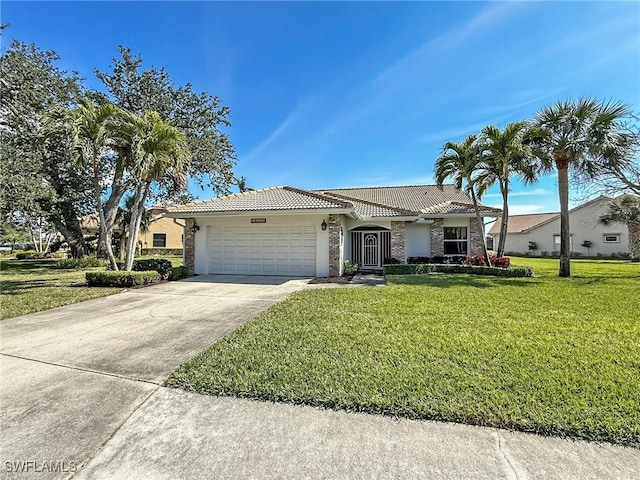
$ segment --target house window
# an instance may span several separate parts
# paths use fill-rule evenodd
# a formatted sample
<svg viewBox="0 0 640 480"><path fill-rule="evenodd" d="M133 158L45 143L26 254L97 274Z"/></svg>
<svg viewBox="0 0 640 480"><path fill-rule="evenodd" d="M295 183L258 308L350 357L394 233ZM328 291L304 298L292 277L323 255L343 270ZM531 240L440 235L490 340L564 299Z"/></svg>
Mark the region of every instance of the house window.
<svg viewBox="0 0 640 480"><path fill-rule="evenodd" d="M561 246L561 236L559 235L554 235L554 251L559 252L560 252ZM570 251L573 251L573 238L574 237L570 236Z"/></svg>
<svg viewBox="0 0 640 480"><path fill-rule="evenodd" d="M467 255L468 249L468 227L444 227L444 255Z"/></svg>
<svg viewBox="0 0 640 480"><path fill-rule="evenodd" d="M604 243L619 243L620 241L620 234L604 234Z"/></svg>
<svg viewBox="0 0 640 480"><path fill-rule="evenodd" d="M154 233L153 236L153 247L156 248L165 248L166 246L166 234L162 233Z"/></svg>

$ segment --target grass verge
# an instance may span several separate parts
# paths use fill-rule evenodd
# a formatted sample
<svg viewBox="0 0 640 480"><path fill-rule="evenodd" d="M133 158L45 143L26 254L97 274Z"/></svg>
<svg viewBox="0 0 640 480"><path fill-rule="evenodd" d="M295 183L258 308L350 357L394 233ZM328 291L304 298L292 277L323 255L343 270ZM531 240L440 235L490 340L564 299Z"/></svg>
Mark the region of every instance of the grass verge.
<svg viewBox="0 0 640 480"><path fill-rule="evenodd" d="M256 398L423 419L444 420L640 447L640 264L605 261L572 261L574 278L557 279L557 259L513 259L515 264L532 266L538 278L489 278L464 275L427 275L389 276L387 288L324 289L302 291L273 306L182 366L167 379L167 385L201 393Z"/></svg>
<svg viewBox="0 0 640 480"><path fill-rule="evenodd" d="M85 280L85 272L90 271L98 271L103 268L97 268L66 270L56 268L57 260L30 260L26 261L1 259L0 264L0 319L4 319L49 309L121 292L122 288L92 288L84 286Z"/></svg>

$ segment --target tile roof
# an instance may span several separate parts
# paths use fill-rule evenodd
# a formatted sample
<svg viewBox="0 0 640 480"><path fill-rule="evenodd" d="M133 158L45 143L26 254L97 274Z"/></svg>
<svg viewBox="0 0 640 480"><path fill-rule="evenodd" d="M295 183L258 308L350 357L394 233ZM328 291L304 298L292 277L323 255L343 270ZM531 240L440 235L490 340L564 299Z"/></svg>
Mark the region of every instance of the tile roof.
<svg viewBox="0 0 640 480"><path fill-rule="evenodd" d="M510 215L508 223L507 233L522 233L554 219L560 216L556 211L555 213L543 213L519 215ZM501 229L500 226L501 219L499 216L487 234L499 234Z"/></svg>
<svg viewBox="0 0 640 480"><path fill-rule="evenodd" d="M318 190L330 194L336 194L363 201L371 202L389 207L417 213L426 213L426 210L447 202L457 202L467 204L471 203L470 197L460 190L456 189L454 185L444 185L442 189L435 185L416 185L412 186L373 187L361 188L347 188Z"/></svg>
<svg viewBox="0 0 640 480"><path fill-rule="evenodd" d="M448 201L422 210L423 214L431 215L450 214L454 214L475 215L475 206L471 203L465 203ZM501 210L496 208L480 205L479 208L481 214L497 214L502 212Z"/></svg>
<svg viewBox="0 0 640 480"><path fill-rule="evenodd" d="M354 206L350 203L313 192L306 191L286 186L255 190L242 193L234 194L203 201L188 204L175 208L171 213L205 213L228 212L255 211L333 209L350 209Z"/></svg>

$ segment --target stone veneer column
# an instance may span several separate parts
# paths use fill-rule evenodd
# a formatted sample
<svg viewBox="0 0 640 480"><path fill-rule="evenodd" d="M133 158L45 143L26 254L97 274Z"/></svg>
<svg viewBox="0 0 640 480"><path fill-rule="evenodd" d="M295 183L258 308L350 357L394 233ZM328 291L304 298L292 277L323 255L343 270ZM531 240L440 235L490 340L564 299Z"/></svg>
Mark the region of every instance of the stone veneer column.
<svg viewBox="0 0 640 480"><path fill-rule="evenodd" d="M434 221L431 225L430 231L431 257L436 256L444 256L444 236L443 219L434 219Z"/></svg>
<svg viewBox="0 0 640 480"><path fill-rule="evenodd" d="M469 246L470 250L469 254L482 254L483 250L482 235L482 229L476 217L472 217L474 218L470 218Z"/></svg>
<svg viewBox="0 0 640 480"><path fill-rule="evenodd" d="M193 226L196 220L192 218L185 220L186 225L184 228L184 260L186 267L187 265L189 275L193 275L195 268L195 234L193 231Z"/></svg>
<svg viewBox="0 0 640 480"><path fill-rule="evenodd" d="M340 240L340 232L341 224L340 215L334 214L330 214L328 218L329 246L329 277L335 277L341 275Z"/></svg>
<svg viewBox="0 0 640 480"><path fill-rule="evenodd" d="M398 260L403 263L406 261L405 256L405 222L396 222L392 221L391 224L390 244L391 250L391 257Z"/></svg>

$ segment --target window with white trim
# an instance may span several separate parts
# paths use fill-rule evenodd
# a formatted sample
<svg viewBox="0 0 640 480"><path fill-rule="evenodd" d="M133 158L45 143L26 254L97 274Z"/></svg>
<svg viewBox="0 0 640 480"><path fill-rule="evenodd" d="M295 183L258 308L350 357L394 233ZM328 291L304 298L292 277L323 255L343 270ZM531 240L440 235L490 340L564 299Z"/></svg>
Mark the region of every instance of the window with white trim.
<svg viewBox="0 0 640 480"><path fill-rule="evenodd" d="M467 255L468 251L468 227L444 227L444 255Z"/></svg>
<svg viewBox="0 0 640 480"><path fill-rule="evenodd" d="M603 235L603 239L604 243L619 243L620 241L620 234L615 233L617 234L605 234Z"/></svg>

